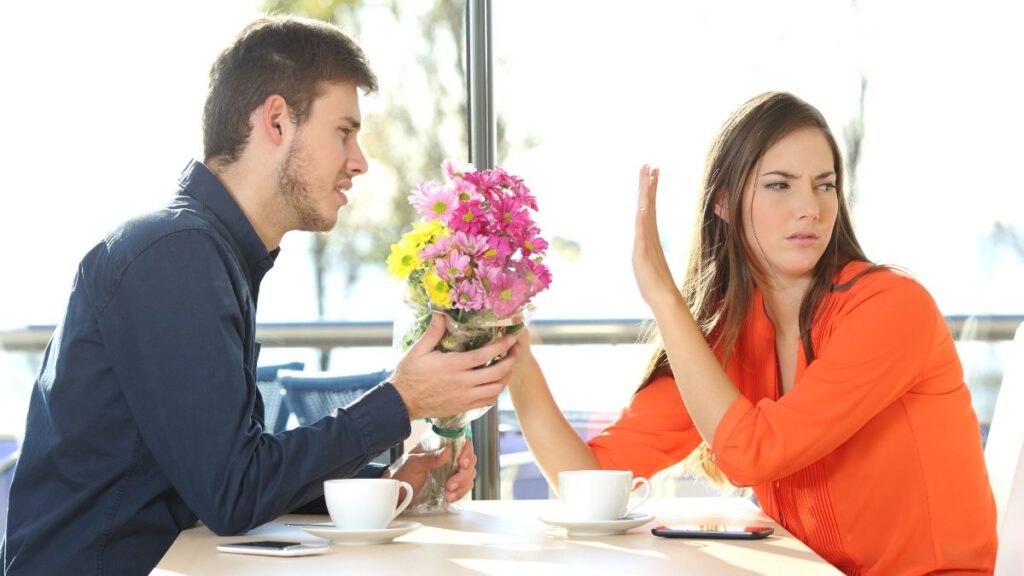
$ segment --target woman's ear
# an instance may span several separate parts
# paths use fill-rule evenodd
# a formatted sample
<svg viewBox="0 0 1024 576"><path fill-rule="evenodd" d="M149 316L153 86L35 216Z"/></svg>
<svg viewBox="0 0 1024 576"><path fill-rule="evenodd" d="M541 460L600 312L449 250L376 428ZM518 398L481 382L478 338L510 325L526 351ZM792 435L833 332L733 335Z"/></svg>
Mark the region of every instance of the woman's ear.
<svg viewBox="0 0 1024 576"><path fill-rule="evenodd" d="M721 219L727 223L729 222L728 213L728 202L725 193L723 192L718 194L718 198L715 202L714 209L714 213Z"/></svg>

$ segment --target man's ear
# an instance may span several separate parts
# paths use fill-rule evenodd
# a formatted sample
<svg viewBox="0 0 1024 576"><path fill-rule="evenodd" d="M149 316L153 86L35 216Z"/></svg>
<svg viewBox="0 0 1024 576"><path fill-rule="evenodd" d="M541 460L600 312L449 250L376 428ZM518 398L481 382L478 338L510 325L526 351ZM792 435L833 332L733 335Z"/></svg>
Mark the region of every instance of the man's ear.
<svg viewBox="0 0 1024 576"><path fill-rule="evenodd" d="M270 141L276 145L280 145L285 141L285 136L290 129L291 125L287 102L279 95L275 94L268 97L260 107L254 112L254 130L260 131Z"/></svg>

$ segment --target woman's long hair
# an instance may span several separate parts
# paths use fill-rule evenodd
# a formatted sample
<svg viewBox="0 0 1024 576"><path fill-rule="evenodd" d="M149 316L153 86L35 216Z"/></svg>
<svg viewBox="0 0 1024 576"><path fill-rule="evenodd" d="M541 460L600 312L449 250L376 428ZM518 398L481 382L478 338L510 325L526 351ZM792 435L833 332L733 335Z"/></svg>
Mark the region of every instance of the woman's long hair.
<svg viewBox="0 0 1024 576"><path fill-rule="evenodd" d="M769 92L757 96L743 104L724 124L711 144L706 160L690 257L680 291L688 303L695 320L724 366L732 354L739 332L751 305L756 284L766 285L770 277L744 233L743 195L758 163L770 147L794 131L803 128L816 128L823 133L832 151L838 201L837 219L826 250L815 267L811 285L801 304L799 319L800 337L808 364L815 358L811 340L811 327L816 313L829 292L838 288L831 285L837 272L851 260L867 260L854 234L843 190L843 159L830 129L819 110L789 93ZM650 339L656 348L637 391L648 385L653 379L671 371L663 343L655 330ZM687 460L690 470L701 470L716 483L724 484L727 479L708 457L707 445L703 444ZM721 207L722 217L716 214L716 205Z"/></svg>

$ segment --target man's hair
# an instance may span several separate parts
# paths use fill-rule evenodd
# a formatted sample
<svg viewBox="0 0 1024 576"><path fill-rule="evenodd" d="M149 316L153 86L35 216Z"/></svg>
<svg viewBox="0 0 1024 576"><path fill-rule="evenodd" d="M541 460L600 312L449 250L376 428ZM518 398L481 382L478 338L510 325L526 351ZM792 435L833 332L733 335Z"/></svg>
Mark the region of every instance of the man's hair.
<svg viewBox="0 0 1024 576"><path fill-rule="evenodd" d="M326 23L289 17L268 17L252 22L217 58L210 69L209 90L203 113L204 156L206 163L230 164L237 161L251 134L250 115L271 95L280 95L288 104L291 120L300 125L308 118L312 103L322 92L322 85L327 82L351 82L368 93L377 91L377 80L360 48L350 38L334 27Z"/></svg>

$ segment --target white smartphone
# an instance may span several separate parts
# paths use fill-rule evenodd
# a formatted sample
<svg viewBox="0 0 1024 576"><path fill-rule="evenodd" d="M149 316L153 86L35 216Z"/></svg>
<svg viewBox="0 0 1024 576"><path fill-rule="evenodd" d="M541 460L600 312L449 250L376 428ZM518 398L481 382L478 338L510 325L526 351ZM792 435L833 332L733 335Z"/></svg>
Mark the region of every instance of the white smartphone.
<svg viewBox="0 0 1024 576"><path fill-rule="evenodd" d="M282 556L286 557L312 555L326 553L330 544L323 542L269 541L253 541L226 543L217 545L217 550L221 552L275 556Z"/></svg>

